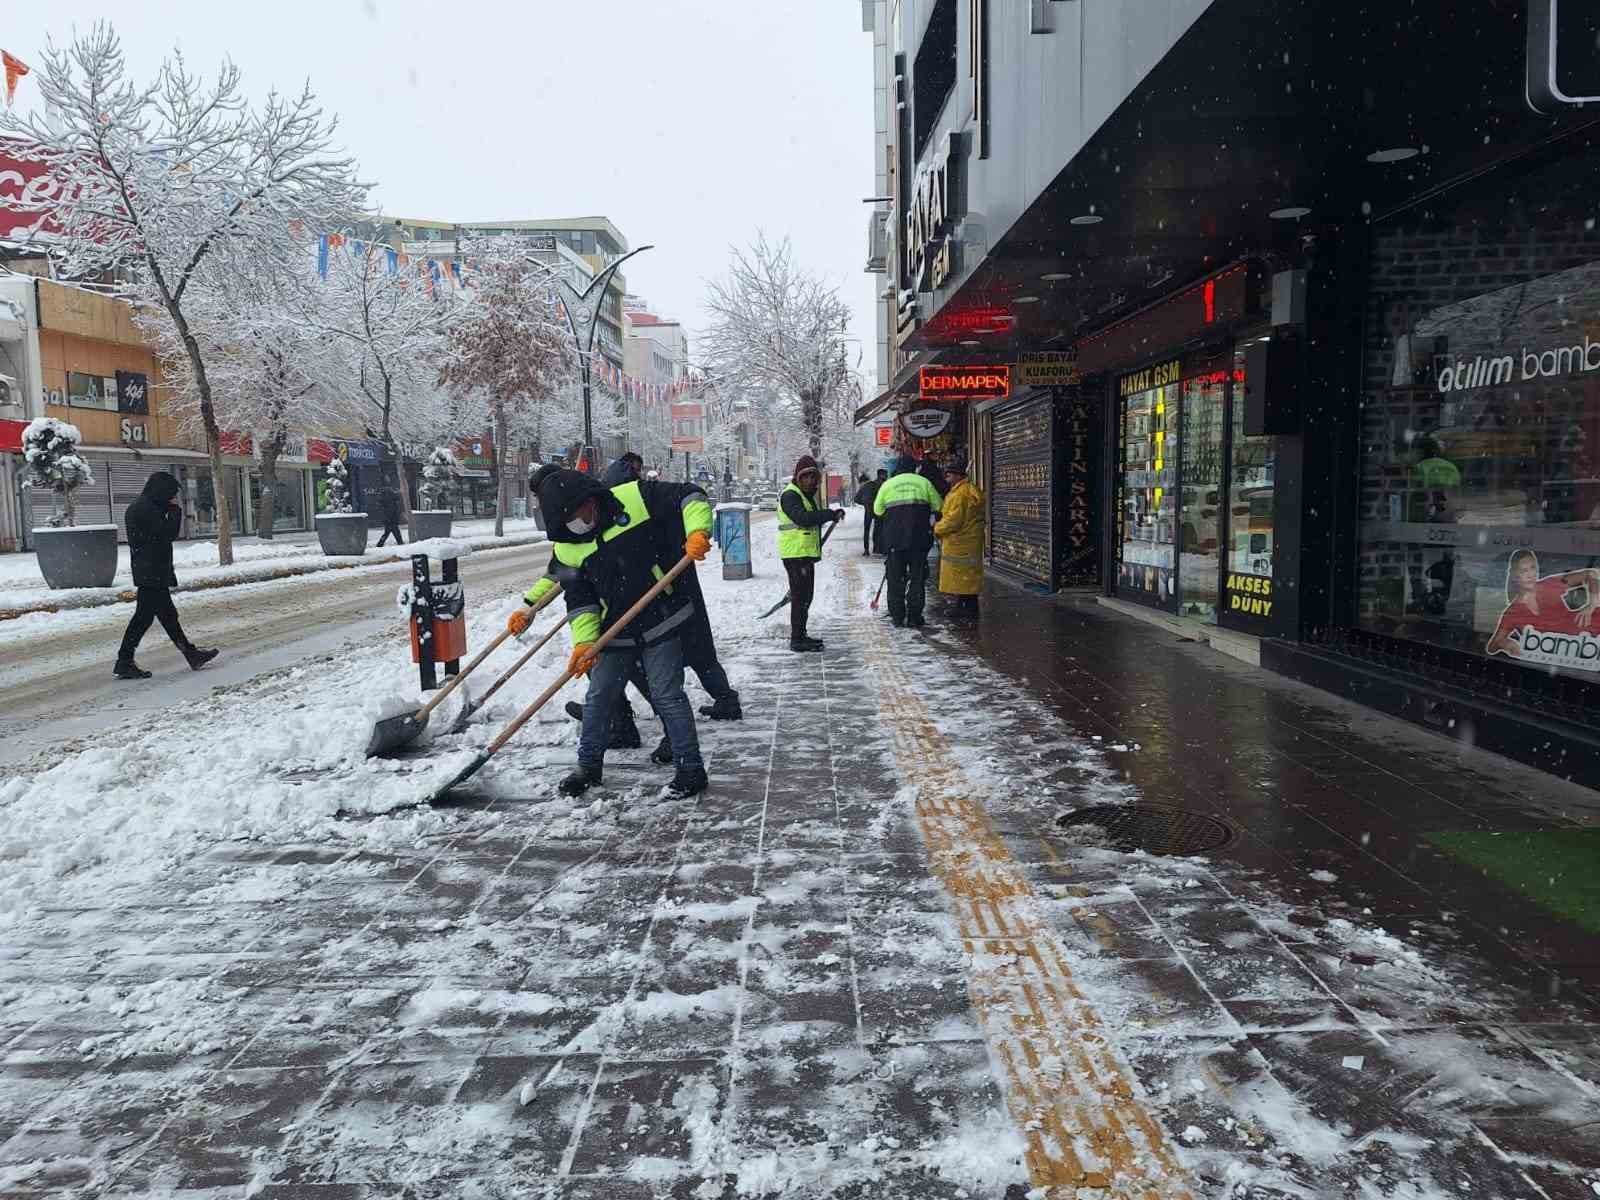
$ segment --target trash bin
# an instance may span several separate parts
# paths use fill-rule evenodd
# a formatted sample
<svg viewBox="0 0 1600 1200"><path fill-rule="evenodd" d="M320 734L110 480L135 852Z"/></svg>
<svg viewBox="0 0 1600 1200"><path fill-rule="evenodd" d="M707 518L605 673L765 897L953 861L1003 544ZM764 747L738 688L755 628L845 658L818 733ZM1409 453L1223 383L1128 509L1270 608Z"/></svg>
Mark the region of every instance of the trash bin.
<svg viewBox="0 0 1600 1200"><path fill-rule="evenodd" d="M723 574L724 580L747 580L753 577L749 537L751 504L727 502L717 506L715 512L717 539L722 551Z"/></svg>

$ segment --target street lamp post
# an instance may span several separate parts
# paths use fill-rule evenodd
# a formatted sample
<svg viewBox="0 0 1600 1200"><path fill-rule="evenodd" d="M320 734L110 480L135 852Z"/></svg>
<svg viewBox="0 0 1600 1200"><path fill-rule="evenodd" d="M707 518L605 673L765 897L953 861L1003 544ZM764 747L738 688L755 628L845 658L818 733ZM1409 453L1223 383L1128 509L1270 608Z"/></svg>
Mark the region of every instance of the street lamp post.
<svg viewBox="0 0 1600 1200"><path fill-rule="evenodd" d="M592 377L592 351L598 320L598 313L611 277L625 260L652 247L646 244L613 260L598 274L581 293L561 275L556 278L569 328L572 335L580 364L584 423L583 459L591 475L596 473L598 458L593 436L591 391Z"/></svg>

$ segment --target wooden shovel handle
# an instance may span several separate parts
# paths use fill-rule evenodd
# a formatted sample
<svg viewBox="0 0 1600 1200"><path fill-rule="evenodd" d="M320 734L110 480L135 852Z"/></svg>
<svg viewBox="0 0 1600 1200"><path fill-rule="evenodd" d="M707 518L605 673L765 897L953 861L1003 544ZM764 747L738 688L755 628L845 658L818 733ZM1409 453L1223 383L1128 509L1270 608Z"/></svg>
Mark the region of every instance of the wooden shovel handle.
<svg viewBox="0 0 1600 1200"><path fill-rule="evenodd" d="M680 575L695 562L685 554L675 565L628 609L619 620L592 645L591 653L594 658ZM513 720L486 748L486 755L494 754L563 687L574 677L570 667L539 696L533 703Z"/></svg>
<svg viewBox="0 0 1600 1200"><path fill-rule="evenodd" d="M506 628L498 635L433 697L417 711L414 718L419 724L481 663L512 635L510 629ZM558 596L562 589L558 582L554 589L541 599L534 608L534 615Z"/></svg>
<svg viewBox="0 0 1600 1200"><path fill-rule="evenodd" d="M485 693L474 702L474 708L480 708L506 683L565 626L565 622L556 622L534 646L527 651L502 675L494 683Z"/></svg>

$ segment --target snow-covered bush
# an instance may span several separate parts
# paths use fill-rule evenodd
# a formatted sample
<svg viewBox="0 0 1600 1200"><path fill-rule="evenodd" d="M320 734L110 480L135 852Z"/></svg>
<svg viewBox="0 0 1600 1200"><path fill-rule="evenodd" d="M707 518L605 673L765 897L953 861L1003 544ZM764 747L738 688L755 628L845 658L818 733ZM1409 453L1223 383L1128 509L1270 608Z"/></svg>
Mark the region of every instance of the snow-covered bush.
<svg viewBox="0 0 1600 1200"><path fill-rule="evenodd" d="M334 457L327 466L328 500L327 512L337 514L347 514L353 512L349 494L348 468L342 460Z"/></svg>
<svg viewBox="0 0 1600 1200"><path fill-rule="evenodd" d="M438 511L450 509L454 479L459 466L452 452L447 447L437 447L430 454L422 471L422 481L419 488L421 509L425 510Z"/></svg>
<svg viewBox="0 0 1600 1200"><path fill-rule="evenodd" d="M79 487L95 482L92 471L77 452L83 438L77 427L54 418L42 417L31 421L22 435L23 455L31 474L24 482L24 486L47 489L62 497L63 513L51 517L49 524L53 527L76 525L75 493Z"/></svg>

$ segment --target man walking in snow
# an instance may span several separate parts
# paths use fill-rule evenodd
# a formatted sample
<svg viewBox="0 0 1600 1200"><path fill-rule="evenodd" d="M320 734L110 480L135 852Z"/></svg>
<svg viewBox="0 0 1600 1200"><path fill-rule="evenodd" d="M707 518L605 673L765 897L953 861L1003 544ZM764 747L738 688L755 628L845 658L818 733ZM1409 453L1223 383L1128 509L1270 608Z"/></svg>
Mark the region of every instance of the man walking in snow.
<svg viewBox="0 0 1600 1200"><path fill-rule="evenodd" d="M404 540L399 526L400 516L399 494L397 486L393 486L386 481L383 487L380 503L383 522L383 531L376 545L381 548L392 534L397 545L404 545Z"/></svg>
<svg viewBox="0 0 1600 1200"><path fill-rule="evenodd" d="M820 472L814 459L807 454L797 461L792 479L781 494L778 521L779 553L789 578L791 638L791 650L797 652L819 652L825 647L822 641L808 636L807 623L814 592L816 563L821 559L821 528L844 518L843 510L825 508L818 498Z"/></svg>
<svg viewBox="0 0 1600 1200"><path fill-rule="evenodd" d="M596 657L592 645L684 555L698 562L709 552L712 511L706 494L697 485L631 481L612 487L576 471L546 466L531 481L553 549L548 576L527 593L524 606L511 615L507 627L518 637L528 629L534 606L558 581L563 587L573 648L569 666L576 675L592 675L578 747L578 767L559 784L563 794L577 796L601 782L612 713L636 656L647 674L652 703L666 728L676 769L668 791L679 798L697 794L708 786L691 706L684 690L682 633L693 616L693 604L681 586L663 591Z"/></svg>
<svg viewBox="0 0 1600 1200"><path fill-rule="evenodd" d="M876 481L864 473L859 478L859 487L853 498L855 504L860 505L863 510L862 555L867 556L875 552L877 540L874 536L876 519L873 507L877 490L882 481L882 471Z"/></svg>
<svg viewBox="0 0 1600 1200"><path fill-rule="evenodd" d="M933 545L932 517L942 512L942 498L928 478L919 473L916 459L904 454L894 464L894 472L879 489L874 504L874 510L882 525L881 544L887 553L886 584L890 617L895 627L922 628L929 551Z"/></svg>
<svg viewBox="0 0 1600 1200"><path fill-rule="evenodd" d="M123 636L113 673L119 679L150 679L151 673L140 668L135 661L136 649L153 622L158 621L195 671L217 656L218 650L195 647L184 634L170 592L177 584L173 560L173 544L181 532L182 510L178 497L182 488L177 479L167 472L158 471L151 474L140 495L127 509L125 523L133 580L136 590L136 608Z"/></svg>

